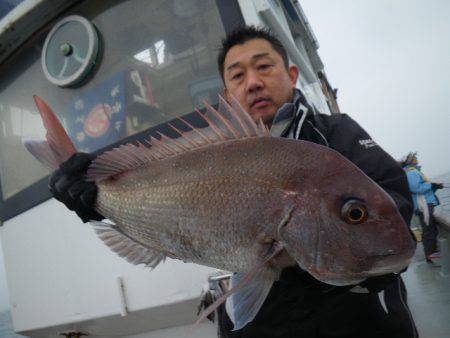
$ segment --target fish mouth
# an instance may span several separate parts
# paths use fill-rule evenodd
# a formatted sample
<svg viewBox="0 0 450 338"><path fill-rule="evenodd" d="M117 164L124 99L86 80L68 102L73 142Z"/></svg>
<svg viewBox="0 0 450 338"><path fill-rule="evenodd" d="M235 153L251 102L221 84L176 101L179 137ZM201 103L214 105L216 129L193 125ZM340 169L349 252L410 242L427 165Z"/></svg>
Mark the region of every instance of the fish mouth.
<svg viewBox="0 0 450 338"><path fill-rule="evenodd" d="M389 274L398 274L405 270L411 262L412 256L407 252L402 254L396 253L389 253L370 256L367 260L368 269L359 274L368 277L372 277Z"/></svg>
<svg viewBox="0 0 450 338"><path fill-rule="evenodd" d="M363 272L364 275L371 276L377 276L392 273L399 273L403 270L410 264L411 258L409 255L405 255L399 256L398 254L390 253L384 254L371 256L369 261L370 267L367 271Z"/></svg>
<svg viewBox="0 0 450 338"><path fill-rule="evenodd" d="M325 283L338 286L355 285L369 278L393 273L398 274L404 270L409 265L411 258L406 255L401 257L394 253L386 253L371 256L365 260L364 268L362 267L356 271L336 272L329 271L328 273L317 273L317 271L311 271L310 273L317 279Z"/></svg>

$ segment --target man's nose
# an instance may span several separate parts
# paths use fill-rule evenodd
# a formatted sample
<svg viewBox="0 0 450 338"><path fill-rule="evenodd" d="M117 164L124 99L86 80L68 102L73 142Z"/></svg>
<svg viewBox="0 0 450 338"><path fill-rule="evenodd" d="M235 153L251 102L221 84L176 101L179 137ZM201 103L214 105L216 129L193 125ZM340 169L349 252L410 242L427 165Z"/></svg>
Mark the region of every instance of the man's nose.
<svg viewBox="0 0 450 338"><path fill-rule="evenodd" d="M251 93L259 90L263 88L264 84L259 75L259 74L256 73L258 72L250 71L247 73L246 86L247 92L249 92Z"/></svg>

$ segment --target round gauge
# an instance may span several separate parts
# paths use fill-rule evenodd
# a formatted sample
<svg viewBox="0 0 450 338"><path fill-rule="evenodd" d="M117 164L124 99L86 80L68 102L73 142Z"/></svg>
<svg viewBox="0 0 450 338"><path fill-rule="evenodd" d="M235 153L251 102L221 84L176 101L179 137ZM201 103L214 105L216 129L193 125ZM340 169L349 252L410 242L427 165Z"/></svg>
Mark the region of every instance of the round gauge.
<svg viewBox="0 0 450 338"><path fill-rule="evenodd" d="M97 58L99 41L95 27L89 21L82 17L77 15L73 15L65 18L58 22L49 33L45 41L42 53L42 67L46 77L52 83L58 86L64 87L74 85L83 80L92 69Z"/></svg>

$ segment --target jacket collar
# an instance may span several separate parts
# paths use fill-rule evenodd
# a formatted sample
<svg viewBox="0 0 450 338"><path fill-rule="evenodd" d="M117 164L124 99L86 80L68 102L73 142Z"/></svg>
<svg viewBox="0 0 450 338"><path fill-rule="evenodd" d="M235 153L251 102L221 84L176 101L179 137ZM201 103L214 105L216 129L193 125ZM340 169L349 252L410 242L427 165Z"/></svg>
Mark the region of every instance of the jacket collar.
<svg viewBox="0 0 450 338"><path fill-rule="evenodd" d="M292 102L288 102L283 105L278 111L275 116L269 133L273 136L284 137L292 137L298 138L298 135L296 135L296 130L292 130L294 125L294 124L301 125L306 117L310 112L309 106L307 103L305 98L299 89L295 89L293 98ZM299 129L297 134L301 131ZM298 123L294 122L298 121Z"/></svg>
<svg viewBox="0 0 450 338"><path fill-rule="evenodd" d="M404 170L410 171L411 170L419 170L419 171L421 170L421 166L417 165L409 164L405 166L404 165Z"/></svg>

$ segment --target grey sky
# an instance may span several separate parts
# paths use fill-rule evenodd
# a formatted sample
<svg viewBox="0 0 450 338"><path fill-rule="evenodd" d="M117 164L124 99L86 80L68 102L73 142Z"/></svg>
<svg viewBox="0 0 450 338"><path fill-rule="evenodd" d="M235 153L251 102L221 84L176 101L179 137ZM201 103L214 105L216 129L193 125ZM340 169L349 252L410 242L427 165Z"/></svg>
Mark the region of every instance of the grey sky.
<svg viewBox="0 0 450 338"><path fill-rule="evenodd" d="M420 161L426 174L432 177L450 171L450 0L366 0L362 1L346 0L299 0L320 45L319 53L325 65L325 70L332 85L338 88L338 101L342 111L349 114L360 123L379 144L396 159L410 151L418 151Z"/></svg>

